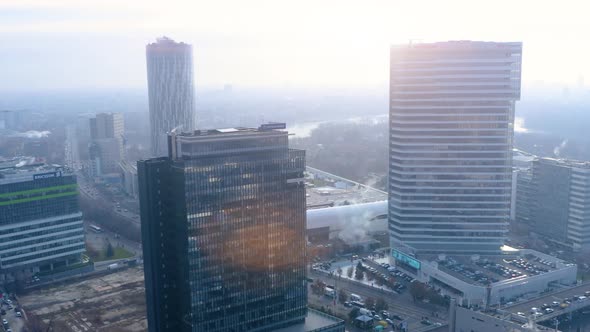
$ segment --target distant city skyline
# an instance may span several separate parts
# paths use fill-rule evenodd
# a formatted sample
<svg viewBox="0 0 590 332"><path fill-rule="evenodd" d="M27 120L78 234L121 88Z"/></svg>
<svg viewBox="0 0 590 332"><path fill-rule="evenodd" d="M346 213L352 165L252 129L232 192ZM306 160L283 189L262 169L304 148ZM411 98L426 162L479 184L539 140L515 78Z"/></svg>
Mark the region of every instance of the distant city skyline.
<svg viewBox="0 0 590 332"><path fill-rule="evenodd" d="M590 28L583 1L568 2L568 6L556 6L552 3L535 3L534 8L523 2L496 1L488 7L482 7L481 2L460 1L407 3L378 1L363 4L345 1L301 2L280 3L267 1L242 2L232 1L185 3L173 0L163 6L157 1L143 1L140 6L124 8L116 1L77 2L72 0L44 1L30 1L0 2L0 41L4 45L0 57L0 70L3 74L0 90L70 89L89 88L146 88L145 60L141 58L144 46L156 36L166 35L193 45L195 50L196 67L201 68L196 77L196 87L222 87L226 82L241 87L380 87L387 85L388 49L390 45L420 40L429 41L466 40L523 41L527 51L523 55L523 82L564 83L574 87L584 83L590 75L590 48L581 43Z"/></svg>

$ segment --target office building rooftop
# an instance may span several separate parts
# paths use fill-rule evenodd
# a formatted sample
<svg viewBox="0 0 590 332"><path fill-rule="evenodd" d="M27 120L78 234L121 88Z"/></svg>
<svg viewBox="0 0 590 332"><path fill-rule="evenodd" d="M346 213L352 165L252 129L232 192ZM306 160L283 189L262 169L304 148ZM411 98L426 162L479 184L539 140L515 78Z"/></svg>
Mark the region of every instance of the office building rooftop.
<svg viewBox="0 0 590 332"><path fill-rule="evenodd" d="M308 313L305 322L294 325L284 328L276 330L276 332L309 332L320 331L324 332L333 331L344 331L344 321L338 318L323 313L312 309L308 309Z"/></svg>
<svg viewBox="0 0 590 332"><path fill-rule="evenodd" d="M47 164L41 159L33 157L26 157L22 156L9 159L0 159L0 185L5 184L27 181L31 181L35 179L39 179L41 176L52 177L59 173L59 175L72 174L71 170L61 165L53 164Z"/></svg>

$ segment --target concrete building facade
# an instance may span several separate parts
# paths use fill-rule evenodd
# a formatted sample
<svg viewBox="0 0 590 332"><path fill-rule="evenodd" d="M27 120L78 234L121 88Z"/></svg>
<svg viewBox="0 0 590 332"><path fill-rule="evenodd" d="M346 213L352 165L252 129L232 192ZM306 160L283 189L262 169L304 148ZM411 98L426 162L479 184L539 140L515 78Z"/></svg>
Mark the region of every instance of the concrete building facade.
<svg viewBox="0 0 590 332"><path fill-rule="evenodd" d="M546 158L539 158L533 162L531 186L531 198L529 202L531 209L532 231L551 241L571 248L575 251L590 250L590 162L581 162L569 160Z"/></svg>
<svg viewBox="0 0 590 332"><path fill-rule="evenodd" d="M117 173L119 168L118 163L125 158L124 133L124 124L123 115L119 113L99 113L93 118L89 118L90 136L89 153L91 176L101 176L107 174Z"/></svg>
<svg viewBox="0 0 590 332"><path fill-rule="evenodd" d="M119 164L121 171L121 183L124 190L127 194L133 197L138 197L139 193L138 190L138 179L137 166L127 161L123 161Z"/></svg>
<svg viewBox="0 0 590 332"><path fill-rule="evenodd" d="M47 272L81 262L81 256L85 249L85 240L82 216L79 206L76 176L67 169L60 166L46 165L31 158L17 158L11 163L4 163L0 170L0 283L7 283L20 279L26 279L39 272Z"/></svg>

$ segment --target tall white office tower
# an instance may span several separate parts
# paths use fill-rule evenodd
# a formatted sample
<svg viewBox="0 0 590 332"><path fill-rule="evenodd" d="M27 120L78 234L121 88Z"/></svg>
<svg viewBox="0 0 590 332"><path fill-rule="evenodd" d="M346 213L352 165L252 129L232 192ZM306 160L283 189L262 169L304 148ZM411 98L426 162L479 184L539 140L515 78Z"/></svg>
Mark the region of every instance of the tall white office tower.
<svg viewBox="0 0 590 332"><path fill-rule="evenodd" d="M192 46L184 43L178 43L166 37L156 39L155 43L147 44L146 49L149 102L151 141L151 152L154 157L167 156L167 133L175 129L184 132L189 132L195 129L195 105Z"/></svg>
<svg viewBox="0 0 590 332"><path fill-rule="evenodd" d="M411 44L391 47L390 93L389 224L392 248L409 253L443 253L466 254L499 252L504 240L510 216L512 169L512 151L515 103L520 97L522 43L453 41L436 43Z"/></svg>

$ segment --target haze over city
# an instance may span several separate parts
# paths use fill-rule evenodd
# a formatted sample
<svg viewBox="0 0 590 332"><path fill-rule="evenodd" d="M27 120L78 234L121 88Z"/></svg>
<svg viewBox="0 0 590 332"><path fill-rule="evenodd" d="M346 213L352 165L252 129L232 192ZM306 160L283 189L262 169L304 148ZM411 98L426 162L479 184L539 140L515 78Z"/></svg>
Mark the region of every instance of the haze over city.
<svg viewBox="0 0 590 332"><path fill-rule="evenodd" d="M194 45L198 88L219 88L228 83L243 88L255 87L312 89L319 88L357 88L382 90L388 85L388 45L417 41L468 40L523 41L526 47L523 57L523 80L525 87L538 81L550 84L575 86L585 77L590 78L590 48L583 42L590 25L586 17L585 1L572 1L561 7L552 1L498 1L490 2L468 1L371 1L360 3L356 1L214 1L133 1L123 4L119 1L0 1L0 40L3 46L0 56L1 90L127 88L144 89L146 84L143 46L156 36L165 35Z"/></svg>
<svg viewBox="0 0 590 332"><path fill-rule="evenodd" d="M590 328L590 121L590 46L585 42L590 26L586 2L442 1L154 1L0 0L0 332L384 332L484 332L583 331Z"/></svg>

